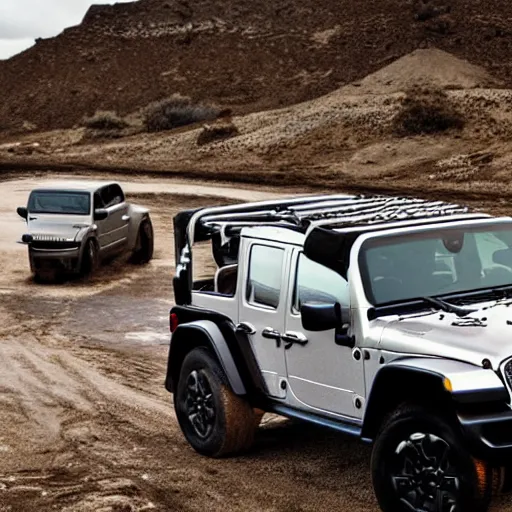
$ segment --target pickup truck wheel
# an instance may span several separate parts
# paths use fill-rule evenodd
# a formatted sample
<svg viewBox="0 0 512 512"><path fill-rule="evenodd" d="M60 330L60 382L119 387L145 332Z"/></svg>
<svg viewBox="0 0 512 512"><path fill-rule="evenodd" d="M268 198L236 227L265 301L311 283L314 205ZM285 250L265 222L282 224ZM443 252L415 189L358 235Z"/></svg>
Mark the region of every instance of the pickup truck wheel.
<svg viewBox="0 0 512 512"><path fill-rule="evenodd" d="M80 274L84 277L89 277L93 274L96 269L98 265L98 253L96 244L93 239L89 239L86 243L83 253L82 258L80 270Z"/></svg>
<svg viewBox="0 0 512 512"><path fill-rule="evenodd" d="M154 248L154 236L153 227L150 219L148 218L142 221L139 228L136 244L131 259L132 263L137 264L145 264L152 260Z"/></svg>
<svg viewBox="0 0 512 512"><path fill-rule="evenodd" d="M184 359L174 400L175 411L181 428L187 440L196 451L207 456L218 457L236 453L249 448L253 440L255 429L255 416L252 406L244 399L234 394L230 388L225 375L218 362L206 348L201 347L192 350Z"/></svg>
<svg viewBox="0 0 512 512"><path fill-rule="evenodd" d="M378 436L374 446L371 463L373 484L379 505L384 512L483 512L487 510L491 498L493 481L492 468L486 463L474 460L467 451L456 428L448 420L425 408L416 406L402 406L388 418Z"/></svg>

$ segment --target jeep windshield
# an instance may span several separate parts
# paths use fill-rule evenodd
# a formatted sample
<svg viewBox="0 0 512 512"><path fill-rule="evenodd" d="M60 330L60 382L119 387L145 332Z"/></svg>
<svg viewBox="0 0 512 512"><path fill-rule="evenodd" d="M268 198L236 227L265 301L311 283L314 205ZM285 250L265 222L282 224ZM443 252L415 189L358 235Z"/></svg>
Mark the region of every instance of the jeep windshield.
<svg viewBox="0 0 512 512"><path fill-rule="evenodd" d="M31 193L28 204L28 211L32 214L55 214L78 215L88 215L90 212L90 194L86 192L50 191L35 191Z"/></svg>
<svg viewBox="0 0 512 512"><path fill-rule="evenodd" d="M448 298L483 294L492 295L492 291L512 286L512 223L500 223L483 226L449 228L419 233L411 233L369 240L363 245L360 257L360 261L366 294L370 302L377 306L397 304L419 300L431 305L431 297L443 297Z"/></svg>

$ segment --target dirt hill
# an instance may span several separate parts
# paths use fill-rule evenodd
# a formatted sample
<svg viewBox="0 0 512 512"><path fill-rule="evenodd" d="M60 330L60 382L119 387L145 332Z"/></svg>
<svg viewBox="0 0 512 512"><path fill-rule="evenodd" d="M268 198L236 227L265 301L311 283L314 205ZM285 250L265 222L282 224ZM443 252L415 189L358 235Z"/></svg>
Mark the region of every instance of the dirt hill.
<svg viewBox="0 0 512 512"><path fill-rule="evenodd" d="M82 168L136 172L161 172L205 179L312 186L407 189L424 191L426 175L429 188L442 186L451 191L475 185L475 190L505 190L512 186L509 169L510 143L512 135L512 89L495 87L501 83L483 68L438 49L415 50L360 80L313 99L283 108L261 111L158 133L118 133L113 140L108 132L91 133L88 129L57 130L14 137L0 146L0 170L52 168L70 170Z"/></svg>
<svg viewBox="0 0 512 512"><path fill-rule="evenodd" d="M419 49L397 60L360 81L349 85L344 91L345 93L366 94L386 94L403 91L416 87L435 87L443 89L455 90L481 88L493 88L503 86L502 82L491 76L487 70L482 67L474 65L453 55L435 48L429 49Z"/></svg>
<svg viewBox="0 0 512 512"><path fill-rule="evenodd" d="M366 0L360 3L349 0L199 0L141 0L135 3L92 7L80 26L68 29L56 38L41 40L33 48L0 64L0 128L21 126L24 121L36 124L40 129L72 126L84 116L98 109L114 109L125 115L152 101L176 92L192 95L194 99L216 103L240 113L284 106L317 97L369 74L398 58L419 48L435 46L483 66L506 85L512 85L511 53L512 49L512 3L508 0Z"/></svg>

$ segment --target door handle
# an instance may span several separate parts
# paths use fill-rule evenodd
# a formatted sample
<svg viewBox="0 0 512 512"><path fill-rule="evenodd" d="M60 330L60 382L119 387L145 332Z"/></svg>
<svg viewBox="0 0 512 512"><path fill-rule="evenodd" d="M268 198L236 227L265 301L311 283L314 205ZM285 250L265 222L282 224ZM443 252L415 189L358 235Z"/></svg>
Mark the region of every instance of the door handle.
<svg viewBox="0 0 512 512"><path fill-rule="evenodd" d="M308 339L303 333L297 332L288 331L281 336L281 340L285 343L285 349L288 350L293 344L297 344L303 346L308 343Z"/></svg>
<svg viewBox="0 0 512 512"><path fill-rule="evenodd" d="M130 220L130 216L128 215L123 215L122 218L123 221L128 221Z"/></svg>
<svg viewBox="0 0 512 512"><path fill-rule="evenodd" d="M261 333L262 337L269 339L272 339L276 341L276 347L279 348L281 344L281 334L276 330L270 327L267 327L263 329Z"/></svg>
<svg viewBox="0 0 512 512"><path fill-rule="evenodd" d="M236 329L237 331L242 332L249 335L252 335L256 333L256 331L255 327L251 324L247 322L239 322L241 323L237 324Z"/></svg>

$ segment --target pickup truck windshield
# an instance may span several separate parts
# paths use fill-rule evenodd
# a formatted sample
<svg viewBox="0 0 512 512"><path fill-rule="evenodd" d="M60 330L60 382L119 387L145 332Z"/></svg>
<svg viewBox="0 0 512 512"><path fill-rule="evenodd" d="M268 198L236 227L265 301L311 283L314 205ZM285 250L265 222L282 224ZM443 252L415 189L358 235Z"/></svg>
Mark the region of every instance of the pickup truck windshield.
<svg viewBox="0 0 512 512"><path fill-rule="evenodd" d="M88 215L90 212L90 194L86 192L47 191L34 191L30 196L28 204L28 212L36 214L57 214L80 215Z"/></svg>
<svg viewBox="0 0 512 512"><path fill-rule="evenodd" d="M375 305L381 305L407 301L423 297L455 294L497 287L512 285L512 223L496 225L438 230L433 232L415 233L381 238L370 240L363 245L360 260L367 297Z"/></svg>

